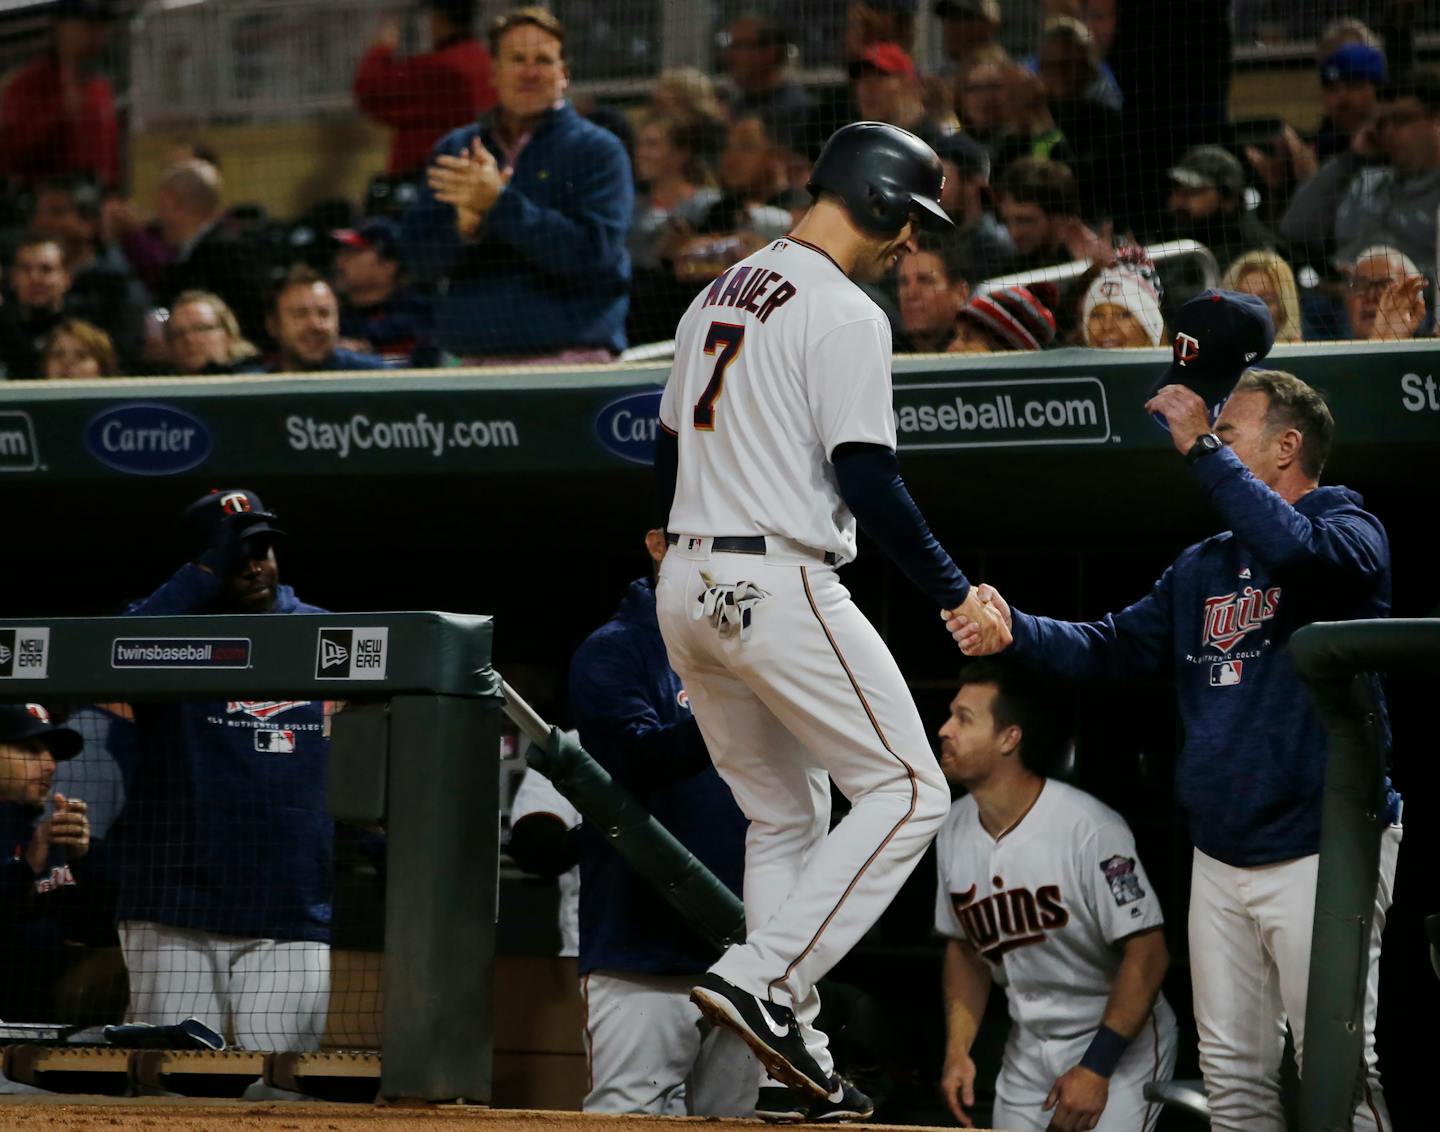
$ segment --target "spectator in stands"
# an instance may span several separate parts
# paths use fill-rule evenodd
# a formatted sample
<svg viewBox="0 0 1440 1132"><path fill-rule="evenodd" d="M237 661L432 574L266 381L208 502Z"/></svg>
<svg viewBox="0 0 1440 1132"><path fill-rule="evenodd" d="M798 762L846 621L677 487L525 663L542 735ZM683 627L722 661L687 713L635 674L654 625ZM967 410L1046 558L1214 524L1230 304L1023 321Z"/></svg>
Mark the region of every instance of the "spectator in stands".
<svg viewBox="0 0 1440 1132"><path fill-rule="evenodd" d="M118 372L116 353L109 336L101 329L81 319L67 318L56 325L45 338L42 348L42 376L47 379L95 378L116 376Z"/></svg>
<svg viewBox="0 0 1440 1132"><path fill-rule="evenodd" d="M957 316L969 297L970 290L964 274L963 247L953 234L940 235L923 231L915 237L915 250L900 259L896 272L899 309L904 337L895 344L895 352L943 353L955 337Z"/></svg>
<svg viewBox="0 0 1440 1132"><path fill-rule="evenodd" d="M1244 152L1268 190L1267 209L1280 220L1282 236L1314 245L1308 257L1313 263L1324 264L1336 207L1352 176L1379 150L1372 135L1380 88L1386 83L1386 60L1380 48L1355 42L1345 44L1321 59L1319 70L1324 116L1312 145L1287 123L1268 146L1248 146ZM1298 227L1308 219L1318 227L1313 231Z"/></svg>
<svg viewBox="0 0 1440 1132"><path fill-rule="evenodd" d="M1075 225L1080 205L1075 178L1070 168L1059 162L1036 158L1023 158L1010 165L1001 177L998 186L999 212L1017 252L1011 271L1022 271L1067 262L1081 257L1066 243Z"/></svg>
<svg viewBox="0 0 1440 1132"><path fill-rule="evenodd" d="M1003 48L995 44L974 51L959 73L957 103L959 122L966 132L989 151L992 161L992 175L998 179L1011 162L1029 157L1072 163L1076 157L1051 113L1044 84L1039 77L1014 64Z"/></svg>
<svg viewBox="0 0 1440 1132"><path fill-rule="evenodd" d="M324 277L307 265L296 265L290 269L276 289L267 322L268 330L278 347L278 356L269 368L271 372L295 373L384 369L386 363L374 354L355 351L339 346L340 332L339 309L334 291Z"/></svg>
<svg viewBox="0 0 1440 1132"><path fill-rule="evenodd" d="M491 53L473 34L475 0L426 0L430 50L403 58L399 56L401 25L395 16L384 18L374 42L359 63L354 83L354 96L362 112L394 130L386 170L394 177L420 173L433 146L446 132L464 125L494 104L496 97L491 78Z"/></svg>
<svg viewBox="0 0 1440 1132"><path fill-rule="evenodd" d="M340 229L331 234L339 244L335 262L340 305L340 343L345 349L376 354L392 367L428 367L440 364L440 353L433 340L434 300L406 282L401 257L399 224L387 218L375 217L352 229Z"/></svg>
<svg viewBox="0 0 1440 1132"><path fill-rule="evenodd" d="M1007 270L1015 255L1015 247L1007 229L996 216L991 205L989 153L965 134L953 134L936 141L935 148L945 170L945 182L939 202L956 225L956 235L961 251L961 268L963 276L972 286L978 281L999 275Z"/></svg>
<svg viewBox="0 0 1440 1132"><path fill-rule="evenodd" d="M1251 251L1237 258L1230 266L1221 281L1221 289L1254 294L1265 302L1275 328L1275 342L1296 342L1302 340L1302 317L1295 277L1290 265L1276 253L1268 251Z"/></svg>
<svg viewBox="0 0 1440 1132"><path fill-rule="evenodd" d="M35 379L42 376L41 354L46 336L66 315L66 301L71 278L65 267L63 251L59 243L50 237L30 233L22 237L13 254L8 274L9 296L0 307L0 363L11 380Z"/></svg>
<svg viewBox="0 0 1440 1132"><path fill-rule="evenodd" d="M1114 175L1113 156L1122 138L1122 123L1117 101L1111 99L1091 32L1082 21L1064 15L1046 21L1037 58L1037 70L1043 82L1053 120L1076 156L1071 163L1082 191L1082 202L1087 215L1096 216L1109 212L1109 185Z"/></svg>
<svg viewBox="0 0 1440 1132"><path fill-rule="evenodd" d="M993 160L1003 139L1010 114L1007 102L1009 72L1012 65L1008 54L998 44L974 49L962 65L958 74L956 100L959 118L965 132L988 150Z"/></svg>
<svg viewBox="0 0 1440 1132"><path fill-rule="evenodd" d="M1150 282L1135 272L1121 269L1108 269L1100 272L1087 290L1081 303L1080 324L1083 344L1093 348L1157 347L1164 340L1165 328L1158 295Z"/></svg>
<svg viewBox="0 0 1440 1132"><path fill-rule="evenodd" d="M0 100L0 172L25 185L56 175L85 174L111 188L119 183L119 148L114 96L109 80L92 71L108 40L109 0L59 0L54 7L53 44L7 79Z"/></svg>
<svg viewBox="0 0 1440 1132"><path fill-rule="evenodd" d="M164 336L167 363L179 375L216 375L266 372L257 348L243 336L235 316L223 299L211 292L191 290L177 296L164 323Z"/></svg>
<svg viewBox="0 0 1440 1132"><path fill-rule="evenodd" d="M1082 17L1091 35L1105 93L1102 100L1116 109L1122 109L1124 100L1123 93L1108 62L1108 58L1115 39L1118 25L1118 0L1085 0Z"/></svg>
<svg viewBox="0 0 1440 1132"><path fill-rule="evenodd" d="M693 67L663 69L651 90L649 108L656 114L693 122L699 139L698 156L712 168L716 166L724 147L729 113L716 92L715 86L708 75Z"/></svg>
<svg viewBox="0 0 1440 1132"><path fill-rule="evenodd" d="M1407 340L1418 334L1426 320L1424 289L1426 280L1408 255L1396 248L1378 245L1362 250L1348 276L1346 306L1352 338L1366 340Z"/></svg>
<svg viewBox="0 0 1440 1132"><path fill-rule="evenodd" d="M1380 147L1388 165L1364 170L1352 179L1336 210L1335 222L1336 258L1342 264L1356 261L1362 250L1377 244L1393 246L1406 254L1427 278L1436 278L1437 211L1440 207L1440 77L1429 71L1418 71L1388 84L1382 95L1382 104L1375 124Z"/></svg>
<svg viewBox="0 0 1440 1132"><path fill-rule="evenodd" d="M328 1013L334 827L325 807L328 749L321 701L257 701L221 696L135 705L139 754L125 810L111 831L121 868L120 939L130 980L130 1021L168 1024L192 1015L221 1033L232 1029L237 1047L252 1050L298 1051L318 1049ZM276 550L286 535L255 493L241 488L210 492L185 510L180 529L188 559L149 596L128 606L131 616L235 613L279 615L325 613L280 583Z"/></svg>
<svg viewBox="0 0 1440 1132"><path fill-rule="evenodd" d="M134 276L119 249L101 241L101 189L90 179L81 177L49 178L37 187L30 222L30 230L59 241L70 278L66 309L103 328L111 339L123 364L133 366L141 357L145 313L153 305L147 288Z"/></svg>
<svg viewBox="0 0 1440 1132"><path fill-rule="evenodd" d="M706 211L691 231L676 225L663 252L671 261L676 279L692 286L716 277L722 270L790 230L791 214L777 203L785 188L783 151L767 133L763 117L755 113L732 123L718 173L722 194Z"/></svg>
<svg viewBox="0 0 1440 1132"><path fill-rule="evenodd" d="M884 122L904 128L930 142L938 139L940 131L926 116L919 79L912 59L903 49L892 43L874 43L865 47L860 56L849 61L849 69L859 120Z"/></svg>
<svg viewBox="0 0 1440 1132"><path fill-rule="evenodd" d="M38 703L0 704L0 855L0 913L5 927L0 933L0 1018L9 1021L55 1022L52 991L64 967L68 919L90 879L83 863L92 845L86 801L52 791L58 763L79 755L84 741L79 731L53 725L47 709Z"/></svg>
<svg viewBox="0 0 1440 1132"><path fill-rule="evenodd" d="M959 311L955 336L947 352L978 353L1017 351L1037 351L1047 348L1055 337L1056 325L1053 309L1057 300L1056 289L1051 284L1037 284L1030 287L1013 286L976 295Z"/></svg>
<svg viewBox="0 0 1440 1132"><path fill-rule="evenodd" d="M640 184L628 241L634 276L626 333L632 344L671 339L678 319L694 296L695 285L675 277L672 258L679 237L702 226L711 208L722 196L700 154L702 128L698 121L652 112L643 119L637 131L636 170Z"/></svg>
<svg viewBox="0 0 1440 1132"><path fill-rule="evenodd" d="M161 175L155 198L155 210L161 234L176 258L164 270L156 287L156 300L167 306L184 290L206 290L222 296L234 312L247 338L258 339L264 332L265 279L255 252L223 220L221 175L213 165L195 158L168 167Z"/></svg>
<svg viewBox="0 0 1440 1132"><path fill-rule="evenodd" d="M731 115L737 118L753 113L761 114L769 128L783 136L789 131L801 131L815 101L800 83L788 77L786 70L792 48L787 33L777 21L767 17L751 15L734 21L726 33L721 61L731 87L727 99Z"/></svg>
<svg viewBox="0 0 1440 1132"><path fill-rule="evenodd" d="M421 282L447 282L436 316L440 347L468 362L503 361L519 363L604 361L622 350L631 269L624 243L634 208L632 176L626 152L614 135L582 119L563 98L570 79L564 55L565 28L547 9L519 8L495 21L490 34L499 104L480 123L450 133L437 145L420 200L406 212L404 234L407 259Z"/></svg>
<svg viewBox="0 0 1440 1132"><path fill-rule="evenodd" d="M1167 217L1170 234L1175 238L1194 239L1206 246L1214 255L1222 271L1245 251L1274 248L1276 238L1246 206L1244 198L1245 176L1241 162L1222 146L1205 145L1190 149L1168 173L1172 185L1168 203Z"/></svg>
<svg viewBox="0 0 1440 1132"><path fill-rule="evenodd" d="M932 10L941 21L943 51L950 64L954 67L963 68L970 56L976 51L996 43L1002 19L998 0L936 0Z"/></svg>
<svg viewBox="0 0 1440 1132"><path fill-rule="evenodd" d="M847 5L844 43L847 60L860 57L869 45L882 42L896 44L909 53L915 43L915 19L919 0L853 0Z"/></svg>

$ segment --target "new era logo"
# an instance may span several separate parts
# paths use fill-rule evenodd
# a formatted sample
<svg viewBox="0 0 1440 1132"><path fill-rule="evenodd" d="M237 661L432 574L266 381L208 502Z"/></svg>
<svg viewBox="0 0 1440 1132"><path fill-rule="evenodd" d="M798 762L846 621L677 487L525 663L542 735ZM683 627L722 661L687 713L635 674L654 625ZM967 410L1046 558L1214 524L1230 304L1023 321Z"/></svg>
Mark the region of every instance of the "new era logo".
<svg viewBox="0 0 1440 1132"><path fill-rule="evenodd" d="M344 628L323 628L318 631L317 654L315 675L317 679L378 680L385 678L388 664L388 627L348 627Z"/></svg>
<svg viewBox="0 0 1440 1132"><path fill-rule="evenodd" d="M48 660L49 628L28 628L0 628L0 680L11 679L44 679L48 672Z"/></svg>

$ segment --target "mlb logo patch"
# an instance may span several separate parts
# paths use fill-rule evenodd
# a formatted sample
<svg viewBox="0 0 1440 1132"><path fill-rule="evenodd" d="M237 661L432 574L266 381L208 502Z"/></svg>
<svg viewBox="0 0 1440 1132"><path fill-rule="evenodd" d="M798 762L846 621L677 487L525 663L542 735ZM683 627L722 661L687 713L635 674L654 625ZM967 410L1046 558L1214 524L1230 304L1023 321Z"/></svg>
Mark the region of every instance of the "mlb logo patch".
<svg viewBox="0 0 1440 1132"><path fill-rule="evenodd" d="M388 627L348 627L344 628L323 628L318 631L315 679L372 680L385 679L388 663Z"/></svg>
<svg viewBox="0 0 1440 1132"><path fill-rule="evenodd" d="M254 735L256 751L271 753L293 753L296 748L295 731L286 729L282 730L257 730Z"/></svg>
<svg viewBox="0 0 1440 1132"><path fill-rule="evenodd" d="M1213 687L1222 687L1238 685L1242 680L1243 660L1225 660L1211 664L1209 683Z"/></svg>

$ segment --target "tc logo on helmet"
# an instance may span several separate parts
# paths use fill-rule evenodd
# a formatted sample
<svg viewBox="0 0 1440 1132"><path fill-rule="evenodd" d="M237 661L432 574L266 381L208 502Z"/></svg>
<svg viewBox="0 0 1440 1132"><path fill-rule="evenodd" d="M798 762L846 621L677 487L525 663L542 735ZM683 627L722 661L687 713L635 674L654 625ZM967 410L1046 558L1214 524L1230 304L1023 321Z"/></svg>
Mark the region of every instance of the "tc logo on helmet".
<svg viewBox="0 0 1440 1132"><path fill-rule="evenodd" d="M234 514L253 511L253 507L247 494L243 492L231 492L222 496L220 500L220 507L226 514Z"/></svg>

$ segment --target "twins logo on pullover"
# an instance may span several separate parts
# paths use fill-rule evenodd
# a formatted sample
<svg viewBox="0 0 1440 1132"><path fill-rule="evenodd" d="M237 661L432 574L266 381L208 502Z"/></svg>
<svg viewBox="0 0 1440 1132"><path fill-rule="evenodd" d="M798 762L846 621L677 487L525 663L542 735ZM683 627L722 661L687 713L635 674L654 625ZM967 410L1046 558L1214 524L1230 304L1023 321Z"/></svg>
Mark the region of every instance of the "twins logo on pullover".
<svg viewBox="0 0 1440 1132"><path fill-rule="evenodd" d="M1224 655L1224 659L1194 658L1198 660L1211 659L1209 682L1212 687L1236 686L1242 682L1245 657L1259 657L1259 651L1232 655L1232 650L1250 634L1275 618L1282 589L1276 585L1261 590L1249 584L1223 595L1206 597L1203 609L1202 648L1215 649ZM1239 579L1246 582L1251 576L1250 568L1244 566L1239 573Z"/></svg>
<svg viewBox="0 0 1440 1132"><path fill-rule="evenodd" d="M952 905L969 942L986 959L996 963L1008 951L1044 942L1047 930L1061 929L1069 922L1070 914L1063 904L1059 885L1044 885L1033 892L1025 887L1003 890L1003 878L993 877L993 884L1002 890L976 901L977 887L974 883L966 891L950 893Z"/></svg>

